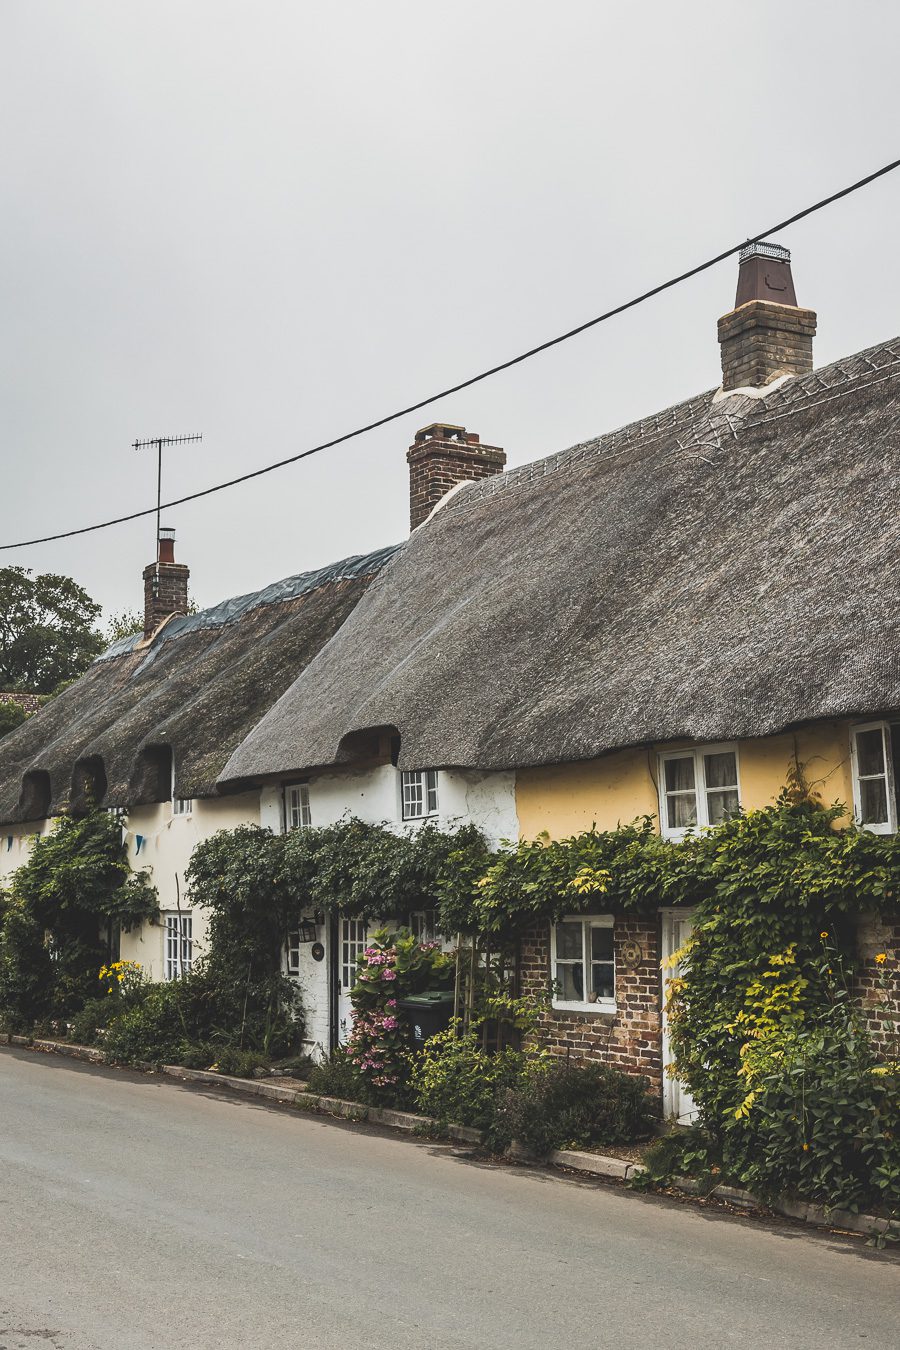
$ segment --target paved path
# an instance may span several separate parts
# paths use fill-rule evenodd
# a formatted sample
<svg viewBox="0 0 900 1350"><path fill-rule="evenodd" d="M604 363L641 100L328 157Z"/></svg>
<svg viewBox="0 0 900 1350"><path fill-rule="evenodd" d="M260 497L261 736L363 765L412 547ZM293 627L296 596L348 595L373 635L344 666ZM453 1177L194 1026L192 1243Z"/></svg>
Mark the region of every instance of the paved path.
<svg viewBox="0 0 900 1350"><path fill-rule="evenodd" d="M785 1224L778 1227L534 1169L490 1167L446 1146L384 1134L164 1080L0 1049L0 1350L118 1350L303 1347L319 1350L507 1350L595 1350L721 1350L731 1346L761 1350L846 1350L900 1345L900 1262L852 1242Z"/></svg>

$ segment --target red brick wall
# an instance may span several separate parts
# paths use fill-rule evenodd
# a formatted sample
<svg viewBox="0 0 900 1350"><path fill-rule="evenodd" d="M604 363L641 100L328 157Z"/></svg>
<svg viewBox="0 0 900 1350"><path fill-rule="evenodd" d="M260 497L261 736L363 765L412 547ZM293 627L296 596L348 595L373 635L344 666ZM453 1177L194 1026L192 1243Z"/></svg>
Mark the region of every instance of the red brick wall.
<svg viewBox="0 0 900 1350"><path fill-rule="evenodd" d="M436 424L417 433L416 440L407 453L410 475L410 529L414 529L425 520L443 496L457 484L464 481L476 481L502 472L506 461L505 452L499 447L480 444L477 434L466 433L464 428L444 428Z"/></svg>
<svg viewBox="0 0 900 1350"><path fill-rule="evenodd" d="M852 993L866 1014L866 1023L879 1048L886 1056L893 1057L900 1053L898 1041L899 1026L894 1030L893 1023L900 1020L900 974L897 969L900 956L900 921L883 923L874 916L864 916L860 921L857 932L859 962ZM879 954L884 954L887 960L880 964L874 958Z"/></svg>
<svg viewBox="0 0 900 1350"><path fill-rule="evenodd" d="M143 572L144 586L144 637L149 638L163 620L172 614L185 615L188 609L188 590L189 568L184 564L161 562L147 565Z"/></svg>
<svg viewBox="0 0 900 1350"><path fill-rule="evenodd" d="M539 1036L540 1044L554 1053L570 1056L573 1061L598 1060L630 1073L647 1075L654 1092L662 1093L660 926L657 917L616 916L614 930L617 1011L613 1014L552 1010L546 1015ZM522 936L520 961L520 985L522 993L545 994L550 978L550 924L535 925ZM622 945L628 942L637 943L641 950L640 961L633 967L626 967Z"/></svg>

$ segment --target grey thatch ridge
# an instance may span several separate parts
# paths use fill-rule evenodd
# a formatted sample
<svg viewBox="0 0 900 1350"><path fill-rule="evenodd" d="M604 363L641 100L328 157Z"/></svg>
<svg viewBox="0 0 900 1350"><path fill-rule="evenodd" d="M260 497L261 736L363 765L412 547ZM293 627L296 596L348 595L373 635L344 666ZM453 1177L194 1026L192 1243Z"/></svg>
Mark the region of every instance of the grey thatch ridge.
<svg viewBox="0 0 900 1350"><path fill-rule="evenodd" d="M450 766L495 769L590 759L613 749L686 737L707 741L766 735L812 719L900 710L900 516L895 507L900 465L900 338L780 385L761 398L704 394L604 436L465 488L418 530L340 630L229 759L221 783L339 763L350 758L347 735L375 726L398 728L401 767Z"/></svg>
<svg viewBox="0 0 900 1350"><path fill-rule="evenodd" d="M0 742L0 822L12 823L45 815L44 791L49 782L49 812L60 813L81 791L84 770L101 766L107 785L103 805L131 806L168 797L169 785L159 776L167 749L174 754L177 796L194 798L217 795L216 780L232 750L342 624L376 574L396 552L396 547L356 556L169 623L147 644L131 638L102 655L78 681Z"/></svg>

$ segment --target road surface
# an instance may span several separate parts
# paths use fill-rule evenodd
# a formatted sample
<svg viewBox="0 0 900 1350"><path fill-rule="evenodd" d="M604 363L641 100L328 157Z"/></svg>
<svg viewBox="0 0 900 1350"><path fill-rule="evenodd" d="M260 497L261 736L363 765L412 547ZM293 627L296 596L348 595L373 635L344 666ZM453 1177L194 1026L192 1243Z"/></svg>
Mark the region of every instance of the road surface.
<svg viewBox="0 0 900 1350"><path fill-rule="evenodd" d="M0 1051L0 1350L207 1350L251 1350L293 1346L323 1350L533 1350L605 1350L844 1349L900 1345L900 1261L852 1241L790 1225L773 1225L537 1169L491 1166L453 1147L405 1138L150 1076L115 1071L6 1048Z"/></svg>

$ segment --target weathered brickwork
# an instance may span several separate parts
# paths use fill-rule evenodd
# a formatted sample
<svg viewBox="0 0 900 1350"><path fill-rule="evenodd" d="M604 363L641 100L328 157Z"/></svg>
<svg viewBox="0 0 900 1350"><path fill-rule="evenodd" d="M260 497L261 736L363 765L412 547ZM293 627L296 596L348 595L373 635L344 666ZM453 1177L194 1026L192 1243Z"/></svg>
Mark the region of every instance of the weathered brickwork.
<svg viewBox="0 0 900 1350"><path fill-rule="evenodd" d="M434 424L419 431L407 453L410 475L410 529L414 529L425 520L444 495L460 482L480 480L502 472L506 461L505 452L499 447L480 444L478 435L466 432L465 428L438 424Z"/></svg>
<svg viewBox="0 0 900 1350"><path fill-rule="evenodd" d="M720 341L724 391L745 387L761 388L780 376L806 374L813 369L812 345L816 330L816 314L812 310L753 299L718 320L718 336Z"/></svg>
<svg viewBox="0 0 900 1350"><path fill-rule="evenodd" d="M867 1026L882 1053L890 1057L896 1056L900 1050L898 1039L899 1027L895 1025L900 1005L900 976L898 972L898 959L900 955L900 922L884 923L874 916L866 916L860 922L857 932L857 942L859 961L852 992L865 1013ZM880 953L887 958L882 964L876 958Z"/></svg>
<svg viewBox="0 0 900 1350"><path fill-rule="evenodd" d="M598 1060L630 1073L647 1075L653 1091L661 1096L662 1086L660 927L656 917L615 916L614 947L616 966L616 1012L612 1014L552 1010L546 1015L539 1035L540 1043L554 1053L570 1057L573 1061ZM520 985L522 993L545 994L551 977L549 924L539 924L528 930L522 938L520 961ZM632 967L626 964L624 944L638 944L641 959Z"/></svg>
<svg viewBox="0 0 900 1350"><path fill-rule="evenodd" d="M184 564L161 562L148 565L143 571L144 589L144 637L148 638L165 618L172 614L186 615L188 608L188 592L189 568Z"/></svg>

